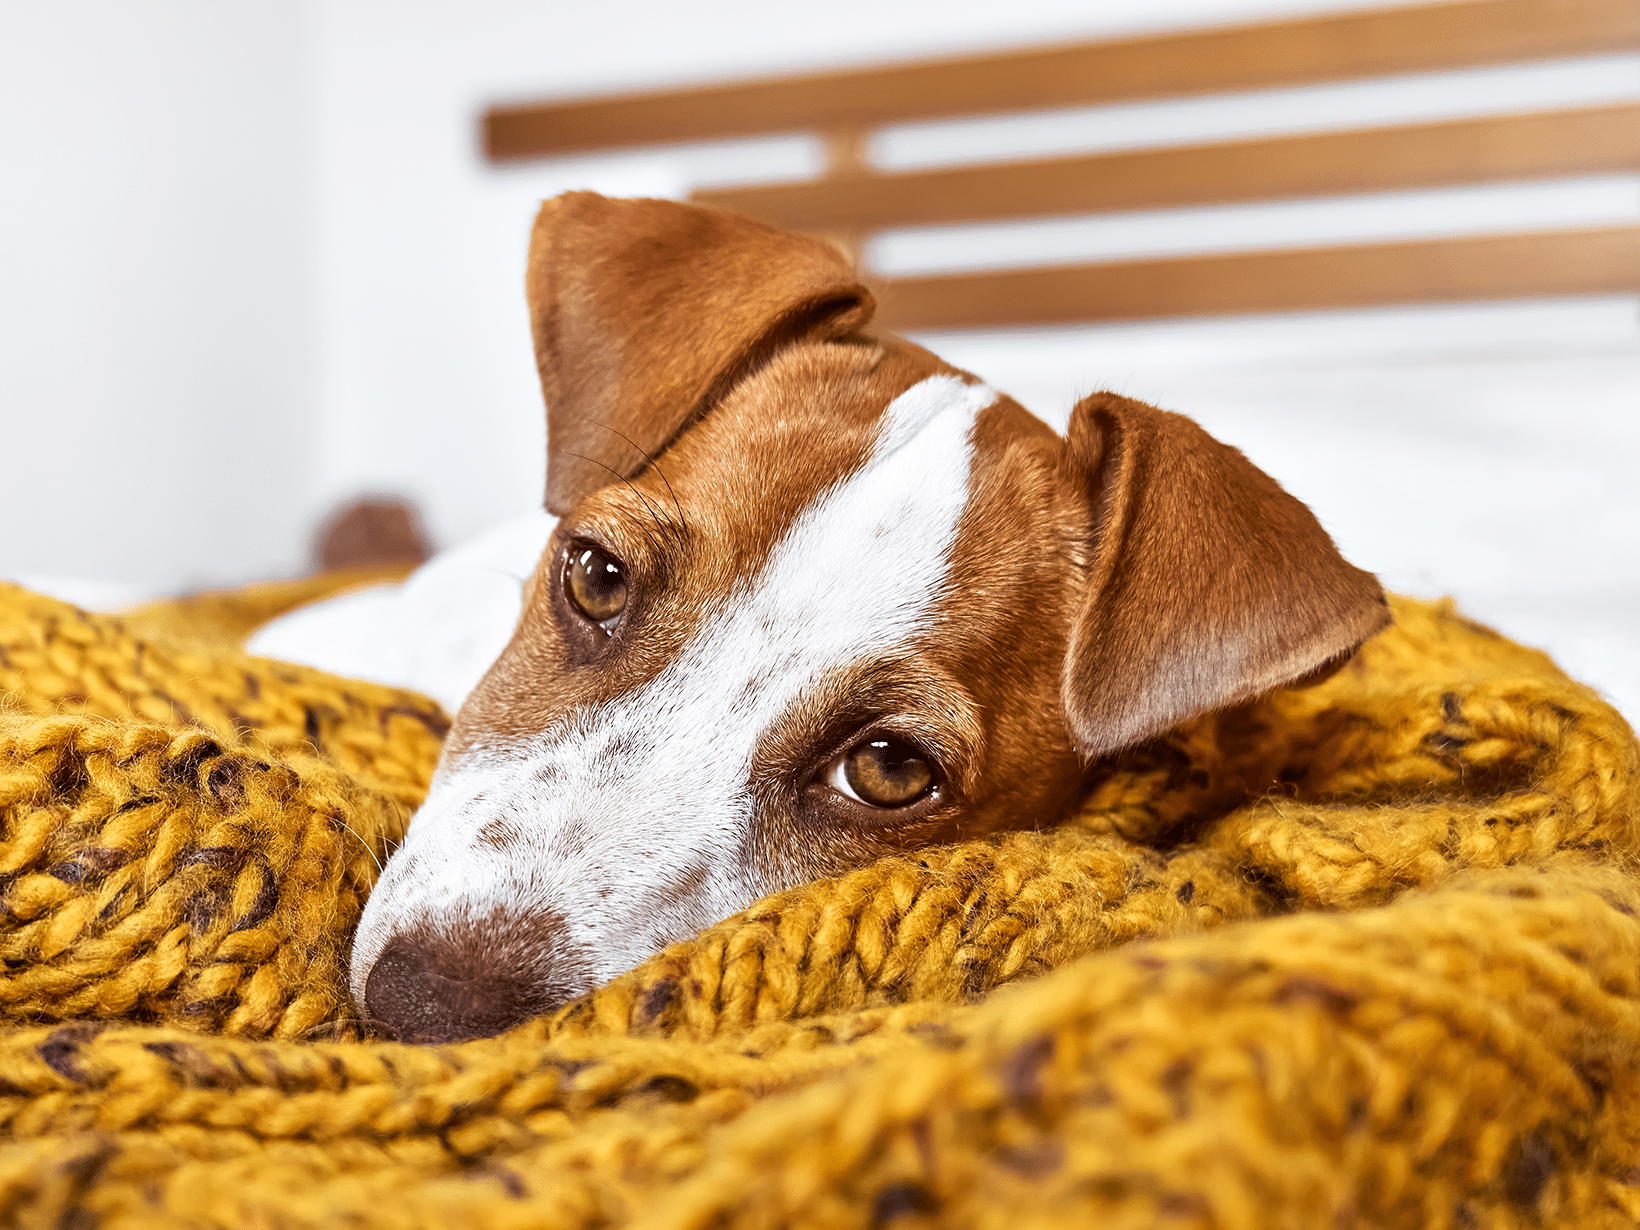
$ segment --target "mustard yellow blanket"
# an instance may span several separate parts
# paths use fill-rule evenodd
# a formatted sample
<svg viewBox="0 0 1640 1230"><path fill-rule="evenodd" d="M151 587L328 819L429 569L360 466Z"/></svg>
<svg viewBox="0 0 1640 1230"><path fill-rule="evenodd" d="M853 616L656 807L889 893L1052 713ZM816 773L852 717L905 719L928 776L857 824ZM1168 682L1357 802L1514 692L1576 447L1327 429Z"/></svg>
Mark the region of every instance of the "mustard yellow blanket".
<svg viewBox="0 0 1640 1230"><path fill-rule="evenodd" d="M1436 605L1396 601L1396 624L1330 682L1203 719L1104 767L1081 811L1065 823L892 860L767 899L544 1019L492 1040L425 1049L365 1039L344 988L346 946L375 873L426 785L447 720L427 698L243 656L231 638L319 588L298 585L152 610L121 621L0 585L0 1224L33 1227L975 1226L1258 1227L1633 1225L1640 1213L1640 884L1633 872L1640 815L1640 754L1624 720L1546 660Z"/></svg>

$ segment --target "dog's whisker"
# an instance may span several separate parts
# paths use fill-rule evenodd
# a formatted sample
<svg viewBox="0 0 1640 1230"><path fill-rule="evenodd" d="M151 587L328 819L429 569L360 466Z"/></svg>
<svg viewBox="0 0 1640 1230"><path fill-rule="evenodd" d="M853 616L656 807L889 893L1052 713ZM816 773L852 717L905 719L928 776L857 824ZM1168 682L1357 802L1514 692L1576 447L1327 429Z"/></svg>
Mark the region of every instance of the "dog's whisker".
<svg viewBox="0 0 1640 1230"><path fill-rule="evenodd" d="M375 1033L390 1040L397 1040L399 1031L389 1023L371 1015L368 1011L361 1011L357 1019L360 1026L367 1031Z"/></svg>
<svg viewBox="0 0 1640 1230"><path fill-rule="evenodd" d="M591 462L604 469L626 485L649 510L652 517L658 525L665 525L657 509L627 477L602 461L576 453L566 453L566 455ZM658 554L665 554L663 545L645 525L643 532Z"/></svg>
<svg viewBox="0 0 1640 1230"><path fill-rule="evenodd" d="M628 436L603 421L593 420L595 424L616 435L641 454L661 478L678 513L681 525L687 528L687 519L668 477L664 473L657 458L640 446Z"/></svg>
<svg viewBox="0 0 1640 1230"><path fill-rule="evenodd" d="M298 1034L302 1040L311 1040L328 1031L332 1035L331 1040L339 1041L337 1034L344 1029L356 1032L367 1037L372 1034L388 1040L397 1040L398 1032L391 1024L371 1015L362 1004L354 1004L358 1015L322 1022Z"/></svg>
<svg viewBox="0 0 1640 1230"><path fill-rule="evenodd" d="M498 574L518 584L521 588L527 582L527 578L500 567L492 565L481 565L481 570Z"/></svg>
<svg viewBox="0 0 1640 1230"><path fill-rule="evenodd" d="M323 1021L300 1032L297 1036L302 1041L326 1040L334 1042L344 1041L343 1033L364 1033L365 1017L348 1017Z"/></svg>
<svg viewBox="0 0 1640 1230"><path fill-rule="evenodd" d="M379 875L383 872L384 866L383 860L377 856L369 843L350 825L344 820L338 821L344 829L358 840L375 863ZM389 857L392 851L388 851Z"/></svg>
<svg viewBox="0 0 1640 1230"><path fill-rule="evenodd" d="M669 481L659 467L654 457L623 433L602 421L592 420L593 425L601 427L618 437L646 459L649 465L659 473L668 490L681 518L682 510ZM624 475L618 475L644 503L659 530L664 534L673 535L677 529L665 521L654 504ZM660 550L660 543L652 537L651 542ZM607 465L603 467L613 473L617 472Z"/></svg>

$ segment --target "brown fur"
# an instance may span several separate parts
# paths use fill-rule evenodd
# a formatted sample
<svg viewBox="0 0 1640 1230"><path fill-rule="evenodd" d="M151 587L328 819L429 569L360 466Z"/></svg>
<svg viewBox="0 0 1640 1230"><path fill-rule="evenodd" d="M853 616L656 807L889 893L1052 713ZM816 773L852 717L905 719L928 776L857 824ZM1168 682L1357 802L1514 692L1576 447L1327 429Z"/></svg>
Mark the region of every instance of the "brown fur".
<svg viewBox="0 0 1640 1230"><path fill-rule="evenodd" d="M1090 574L1073 613L1072 646L1064 667L1065 710L1080 747L1088 756L1107 753L1156 735L1196 714L1242 702L1306 675L1354 649L1390 619L1377 579L1345 562L1311 512L1236 450L1217 441L1188 419L1112 394L1099 392L1077 405L1069 425L1067 462L1072 483L1082 483L1095 514L1094 554Z"/></svg>
<svg viewBox="0 0 1640 1230"><path fill-rule="evenodd" d="M829 246L818 240L790 235L743 217L650 200L613 201L590 193L566 193L543 205L533 233L526 281L534 341L548 416L550 447L546 506L561 516L611 477L635 474L727 389L783 345L803 339L844 336L871 316L873 299Z"/></svg>
<svg viewBox="0 0 1640 1230"><path fill-rule="evenodd" d="M1082 783L1089 760L1154 736L1192 716L1303 679L1340 660L1389 619L1376 580L1344 562L1310 512L1244 458L1185 419L1106 393L1079 404L1063 439L1004 396L979 415L973 430L968 496L929 633L891 654L812 679L802 698L761 736L749 781L757 812L745 848L750 880L770 891L892 852L1057 816ZM861 334L872 304L840 257L820 242L674 203L608 201L583 192L544 205L531 247L530 305L549 423L548 507L564 515L533 579L514 638L462 709L446 746L446 768L477 747L501 747L551 730L577 708L596 708L653 680L684 652L694 633L738 600L801 511L868 462L886 407L928 376L958 372L914 344ZM914 741L938 763L938 788L903 809L874 809L827 786L824 773L848 749L881 733ZM562 578L572 543L595 543L624 566L628 605L610 635L574 614ZM700 888L700 867L673 868L677 901ZM512 834L492 826L479 839L504 847ZM645 816L631 815L634 845L642 845Z"/></svg>
<svg viewBox="0 0 1640 1230"><path fill-rule="evenodd" d="M1154 736L1186 718L1288 684L1350 652L1389 618L1375 580L1344 562L1311 514L1242 456L1185 419L1106 393L1080 403L1064 440L1005 397L979 418L969 500L951 562L951 590L938 609L939 636L900 655L891 668L863 662L861 678L828 681L766 739L769 776L802 785L770 793L754 848L772 887L857 864L883 853L1053 815L1076 790L1088 759ZM545 204L533 237L528 286L549 423L549 507L572 502L530 587L517 635L458 717L450 751L540 733L577 706L595 706L656 677L740 582L752 576L805 505L866 462L883 408L922 378L955 370L917 346L848 331L870 316L871 299L827 246L731 216L658 201L612 201L578 192ZM862 825L858 806L809 788L817 769L857 739L877 713L940 753L945 780L935 803L888 825ZM606 642L567 611L560 576L569 543L598 541L627 566L632 595L621 632Z"/></svg>

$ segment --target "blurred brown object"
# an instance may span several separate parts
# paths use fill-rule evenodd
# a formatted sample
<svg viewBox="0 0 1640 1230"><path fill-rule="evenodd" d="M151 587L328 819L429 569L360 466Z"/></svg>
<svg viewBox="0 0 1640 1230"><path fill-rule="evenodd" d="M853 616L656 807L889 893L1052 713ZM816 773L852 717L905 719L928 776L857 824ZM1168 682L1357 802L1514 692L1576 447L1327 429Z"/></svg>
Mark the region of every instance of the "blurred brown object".
<svg viewBox="0 0 1640 1230"><path fill-rule="evenodd" d="M485 153L496 162L646 145L812 131L824 139L832 156L826 173L808 180L697 191L691 200L829 238L860 264L870 238L888 229L1291 200L1631 172L1640 162L1640 108L1631 103L1305 133L899 171L876 168L867 154L871 134L896 123L1296 87L1640 50L1640 0L1458 0L1160 33L1096 42L668 90L493 107L482 117ZM1640 226L1610 226L979 271L893 278L861 270L879 301L874 325L896 331L1084 322L1631 292L1640 286Z"/></svg>
<svg viewBox="0 0 1640 1230"><path fill-rule="evenodd" d="M414 509L404 501L393 499L359 499L331 516L318 533L319 564L323 571L417 565L425 561L430 553Z"/></svg>

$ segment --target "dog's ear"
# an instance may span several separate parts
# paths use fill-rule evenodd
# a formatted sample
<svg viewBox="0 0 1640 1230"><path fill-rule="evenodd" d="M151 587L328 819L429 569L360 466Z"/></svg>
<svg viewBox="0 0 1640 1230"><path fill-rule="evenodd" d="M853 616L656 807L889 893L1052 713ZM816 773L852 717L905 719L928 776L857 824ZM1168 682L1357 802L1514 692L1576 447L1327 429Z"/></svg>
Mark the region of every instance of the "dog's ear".
<svg viewBox="0 0 1640 1230"><path fill-rule="evenodd" d="M1390 621L1387 605L1375 577L1346 563L1312 513L1236 450L1217 441L1189 419L1102 392L1077 405L1067 432L1072 481L1085 485L1093 524L1091 568L1073 618L1062 684L1063 701L1075 743L1090 758L1160 734L1187 718L1243 701L1325 670Z"/></svg>
<svg viewBox="0 0 1640 1230"><path fill-rule="evenodd" d="M527 296L548 424L547 508L561 516L589 492L638 471L694 419L780 348L799 340L837 338L865 324L875 305L837 250L819 239L786 233L737 215L659 200L621 200L575 191L544 202L534 226L527 271Z"/></svg>

